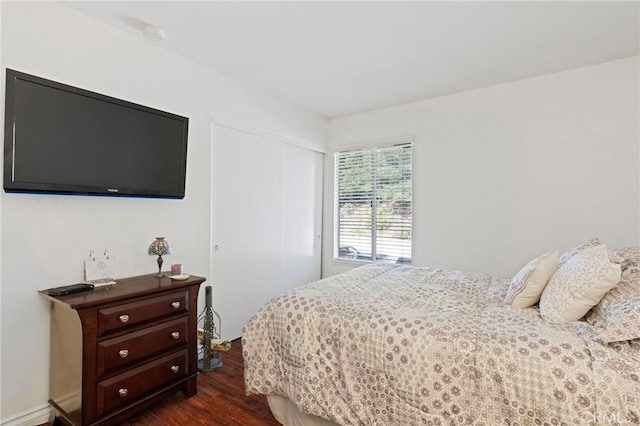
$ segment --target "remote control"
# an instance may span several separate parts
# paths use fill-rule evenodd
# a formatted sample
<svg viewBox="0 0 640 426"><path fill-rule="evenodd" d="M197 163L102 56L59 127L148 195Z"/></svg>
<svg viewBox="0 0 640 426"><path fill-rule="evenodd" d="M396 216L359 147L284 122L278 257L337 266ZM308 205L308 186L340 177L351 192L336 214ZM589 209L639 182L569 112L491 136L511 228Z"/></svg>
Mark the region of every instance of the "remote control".
<svg viewBox="0 0 640 426"><path fill-rule="evenodd" d="M85 291L92 290L95 286L92 284L88 284L85 283L81 284L75 284L53 288L47 290L47 294L51 296L63 296Z"/></svg>

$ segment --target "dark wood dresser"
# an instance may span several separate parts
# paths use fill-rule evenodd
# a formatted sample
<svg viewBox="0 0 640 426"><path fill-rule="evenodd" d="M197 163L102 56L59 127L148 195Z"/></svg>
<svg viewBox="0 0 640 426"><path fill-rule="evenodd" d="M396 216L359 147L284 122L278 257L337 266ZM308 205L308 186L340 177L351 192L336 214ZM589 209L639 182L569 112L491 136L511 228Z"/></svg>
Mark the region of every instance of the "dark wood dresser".
<svg viewBox="0 0 640 426"><path fill-rule="evenodd" d="M181 389L187 397L197 393L197 302L199 287L205 278L195 276L179 281L166 277L159 278L150 274L117 280L117 284L66 296L53 297L41 290L40 295L51 300L50 377L50 403L55 409L60 420L78 426L113 424Z"/></svg>

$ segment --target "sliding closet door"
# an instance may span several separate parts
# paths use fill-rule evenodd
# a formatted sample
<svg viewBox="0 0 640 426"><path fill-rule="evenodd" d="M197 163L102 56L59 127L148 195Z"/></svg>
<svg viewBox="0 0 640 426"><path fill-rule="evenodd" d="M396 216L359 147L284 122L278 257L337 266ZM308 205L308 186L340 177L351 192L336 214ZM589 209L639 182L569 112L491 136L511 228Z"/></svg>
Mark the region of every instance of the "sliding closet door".
<svg viewBox="0 0 640 426"><path fill-rule="evenodd" d="M322 154L235 129L213 125L212 163L212 275L209 284L214 288L214 307L222 319L222 336L227 339L240 338L242 328L253 314L268 301L288 289L320 277L320 247Z"/></svg>
<svg viewBox="0 0 640 426"><path fill-rule="evenodd" d="M319 279L321 272L321 247L323 154L296 146L286 145L284 151L283 171L284 175L283 184L283 291L305 283Z"/></svg>

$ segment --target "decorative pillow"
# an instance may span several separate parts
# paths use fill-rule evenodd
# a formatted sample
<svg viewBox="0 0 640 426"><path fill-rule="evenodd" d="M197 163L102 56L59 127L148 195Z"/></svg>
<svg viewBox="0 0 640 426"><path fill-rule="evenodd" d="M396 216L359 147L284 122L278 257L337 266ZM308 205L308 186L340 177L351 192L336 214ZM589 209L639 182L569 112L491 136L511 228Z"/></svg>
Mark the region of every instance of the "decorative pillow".
<svg viewBox="0 0 640 426"><path fill-rule="evenodd" d="M622 276L618 285L605 295L601 302L590 311L586 318L588 322L599 330L597 337L602 343L640 339L640 246L609 250L609 255L613 262L621 264Z"/></svg>
<svg viewBox="0 0 640 426"><path fill-rule="evenodd" d="M572 248L568 250L560 256L559 263L559 267L566 263L570 258L584 250L591 247L597 246L602 244L599 238L593 238L586 241L580 245Z"/></svg>
<svg viewBox="0 0 640 426"><path fill-rule="evenodd" d="M609 250L609 257L613 263L617 263L621 265L621 270L623 274L630 268L636 268L640 269L640 246L630 246L628 247L618 248Z"/></svg>
<svg viewBox="0 0 640 426"><path fill-rule="evenodd" d="M601 331L598 333L597 338L604 343L609 343L636 339L640 339L640 292L627 299L616 299L609 307L606 313L605 320Z"/></svg>
<svg viewBox="0 0 640 426"><path fill-rule="evenodd" d="M517 308L525 308L533 305L539 302L542 293L550 278L558 268L559 253L556 251L546 253L532 260L517 273L512 280L504 301L505 305L510 305Z"/></svg>
<svg viewBox="0 0 640 426"><path fill-rule="evenodd" d="M556 271L543 291L540 302L540 313L545 320L554 323L564 323L579 320L594 306L600 302L604 295L620 281L621 275L621 266L610 262L606 246L602 244L580 250L570 258Z"/></svg>

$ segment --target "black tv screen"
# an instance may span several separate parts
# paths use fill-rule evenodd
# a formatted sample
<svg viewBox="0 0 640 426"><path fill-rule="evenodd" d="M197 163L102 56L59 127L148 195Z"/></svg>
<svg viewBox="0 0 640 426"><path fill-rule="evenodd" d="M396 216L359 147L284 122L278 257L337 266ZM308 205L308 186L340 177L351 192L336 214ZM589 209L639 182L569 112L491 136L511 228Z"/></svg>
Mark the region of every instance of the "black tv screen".
<svg viewBox="0 0 640 426"><path fill-rule="evenodd" d="M6 69L4 157L4 188L6 192L22 192L175 198L184 198L187 152L188 118L45 79L13 70Z"/></svg>

